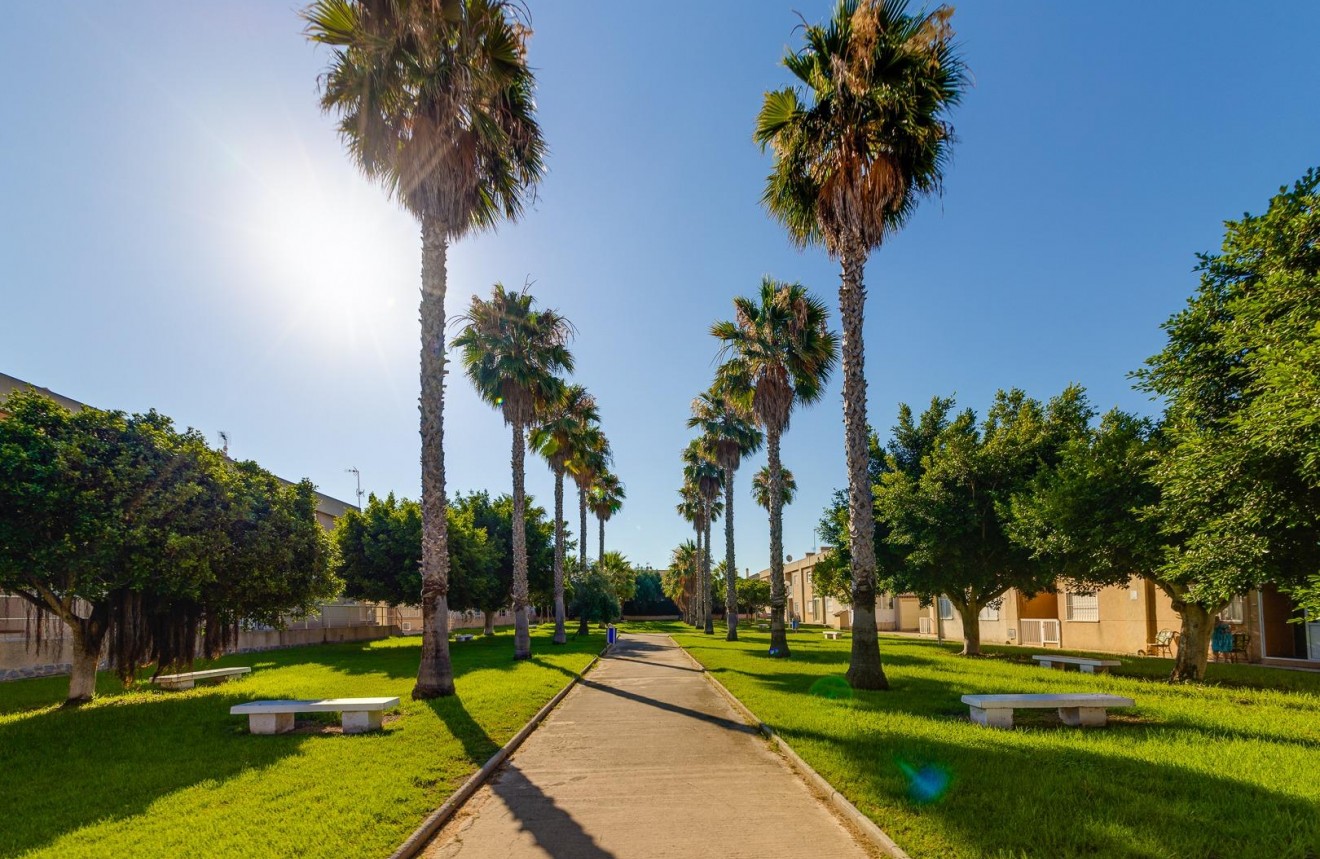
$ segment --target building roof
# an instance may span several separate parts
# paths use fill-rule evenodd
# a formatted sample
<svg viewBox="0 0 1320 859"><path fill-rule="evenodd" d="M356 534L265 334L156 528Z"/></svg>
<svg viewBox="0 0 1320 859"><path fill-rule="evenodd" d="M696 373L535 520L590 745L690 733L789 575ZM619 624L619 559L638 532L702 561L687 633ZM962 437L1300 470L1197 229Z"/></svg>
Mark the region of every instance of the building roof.
<svg viewBox="0 0 1320 859"><path fill-rule="evenodd" d="M13 392L21 390L30 390L46 396L71 412L76 412L88 407L86 404L39 386L0 372L0 401ZM317 490L317 512L336 518L342 515L346 510L354 505L323 493ZM292 486L293 482L277 475L279 479Z"/></svg>

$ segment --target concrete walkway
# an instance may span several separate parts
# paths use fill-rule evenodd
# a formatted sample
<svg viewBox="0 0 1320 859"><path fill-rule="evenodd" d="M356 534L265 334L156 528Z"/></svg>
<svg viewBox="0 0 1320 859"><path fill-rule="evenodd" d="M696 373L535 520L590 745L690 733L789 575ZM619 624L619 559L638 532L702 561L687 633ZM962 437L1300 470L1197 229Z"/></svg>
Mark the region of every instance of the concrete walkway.
<svg viewBox="0 0 1320 859"><path fill-rule="evenodd" d="M608 857L767 857L802 853L832 857L864 857L872 855L788 765L733 709L667 635L628 635L577 685L488 785L480 789L428 846L424 856L475 859L517 856L601 859Z"/></svg>

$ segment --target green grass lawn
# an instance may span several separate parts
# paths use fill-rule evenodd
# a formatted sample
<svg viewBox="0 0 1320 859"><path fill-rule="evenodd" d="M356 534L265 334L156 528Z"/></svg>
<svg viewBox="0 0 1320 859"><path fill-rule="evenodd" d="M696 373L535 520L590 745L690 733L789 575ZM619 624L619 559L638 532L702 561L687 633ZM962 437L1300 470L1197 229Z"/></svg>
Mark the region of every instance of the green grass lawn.
<svg viewBox="0 0 1320 859"><path fill-rule="evenodd" d="M250 665L254 673L231 683L172 693L146 688L126 692L112 676L101 675L95 702L75 710L58 707L67 692L67 677L0 683L0 856L386 856L604 646L602 631L555 648L548 627L533 631L533 659L514 663L511 631L452 646L458 697L417 703L409 698L418 665L420 637L298 648L228 656L213 665ZM398 696L402 704L381 732L348 736L321 732L316 724L297 734L250 736L245 717L228 715L229 706L254 699ZM338 725L335 715L319 719L325 726Z"/></svg>
<svg viewBox="0 0 1320 859"><path fill-rule="evenodd" d="M1113 677L1051 671L1024 662L1034 650L989 647L990 656L979 660L956 656L957 646L897 637L882 637L881 646L892 691L853 694L844 681L850 641L825 641L817 629L790 634L793 657L787 661L767 658L768 632L740 628L741 642L726 643L722 626L710 637L675 624L664 628L828 780L915 857L1104 856L1179 857L1320 857L1320 675L1247 666L1212 665L1207 685L1172 685L1160 679L1170 670L1170 660L1128 658ZM1049 711L1019 711L1015 730L986 729L968 721L963 693L1102 691L1134 698L1135 709L1112 711L1108 728L1067 728Z"/></svg>

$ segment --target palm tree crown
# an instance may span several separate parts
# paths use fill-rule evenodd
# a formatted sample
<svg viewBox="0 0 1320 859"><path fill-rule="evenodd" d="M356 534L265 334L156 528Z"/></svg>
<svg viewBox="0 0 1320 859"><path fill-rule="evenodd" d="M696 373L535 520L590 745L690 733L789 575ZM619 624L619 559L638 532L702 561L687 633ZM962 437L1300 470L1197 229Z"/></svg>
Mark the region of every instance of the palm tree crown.
<svg viewBox="0 0 1320 859"><path fill-rule="evenodd" d="M516 219L522 212L526 195L543 174L545 146L535 115L534 78L526 59L527 28L518 20L518 5L504 0L465 0L440 4L423 0L316 0L303 11L308 39L333 48L330 66L321 79L321 107L339 115L339 132L354 161L366 176L382 183L416 218L439 222L446 237L457 237L473 228L490 228L501 218Z"/></svg>
<svg viewBox="0 0 1320 859"><path fill-rule="evenodd" d="M591 486L589 493L588 505L593 514L603 521L608 522L612 516L620 510L623 502L626 498L625 488L617 476L611 472L606 471L596 477Z"/></svg>
<svg viewBox="0 0 1320 859"><path fill-rule="evenodd" d="M769 510L770 506L770 470L768 465L762 467L754 476L752 482L752 492L755 502L764 509ZM797 485L792 470L785 468L781 470L781 492L782 504L786 506L792 503L796 495Z"/></svg>
<svg viewBox="0 0 1320 859"><path fill-rule="evenodd" d="M595 398L581 384L564 385L558 399L547 406L528 438L532 448L546 459L554 472L562 474L573 454L575 439L587 425L599 422L600 416Z"/></svg>
<svg viewBox="0 0 1320 859"><path fill-rule="evenodd" d="M736 470L740 465L742 456L749 455L759 450L763 442L762 434L752 421L749 410L733 393L722 391L717 384L693 400L691 407L692 416L688 421L688 427L699 429L703 435L713 440L714 459L725 470Z"/></svg>
<svg viewBox="0 0 1320 859"><path fill-rule="evenodd" d="M951 6L909 15L907 0L840 0L832 17L823 24L803 27L804 47L783 57L783 64L802 84L766 93L757 121L754 140L773 151L774 163L762 201L799 244L823 242L832 255L841 255L848 241L867 249L879 246L886 234L904 223L922 196L939 191L954 135L946 113L960 101L967 77L965 66L952 41Z"/></svg>
<svg viewBox="0 0 1320 859"><path fill-rule="evenodd" d="M711 329L712 335L723 341L722 353L731 357L720 369L720 383L735 391L751 392L752 413L760 424L777 434L787 429L794 402L810 405L819 399L837 360L837 336L828 329L826 306L798 283L782 283L767 277L762 282L759 301L741 296L734 299L736 320L717 322Z"/></svg>
<svg viewBox="0 0 1320 859"><path fill-rule="evenodd" d="M500 410L506 423L512 426L526 426L560 399L564 386L559 373L572 371L574 363L566 344L572 333L572 325L554 310L536 310L535 300L527 290L509 291L497 282L488 301L474 295L467 314L459 319L467 324L452 344L460 348L465 372L480 396L488 403Z"/></svg>

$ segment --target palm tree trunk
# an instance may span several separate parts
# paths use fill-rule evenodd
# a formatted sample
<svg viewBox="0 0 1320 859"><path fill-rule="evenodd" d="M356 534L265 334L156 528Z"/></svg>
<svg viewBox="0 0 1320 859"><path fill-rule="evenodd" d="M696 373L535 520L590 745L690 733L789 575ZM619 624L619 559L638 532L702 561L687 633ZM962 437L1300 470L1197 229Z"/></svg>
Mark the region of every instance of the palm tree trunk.
<svg viewBox="0 0 1320 859"><path fill-rule="evenodd" d="M587 566L587 512L586 489L580 482L578 488L580 523L579 539L580 573L585 573Z"/></svg>
<svg viewBox="0 0 1320 859"><path fill-rule="evenodd" d="M413 699L429 699L456 693L449 649L449 611L447 601L449 565L443 446L443 411L445 359L445 307L447 238L438 219L426 218L422 227L422 295L420 305L421 340L420 363L420 415L422 494L422 586L420 595L423 630L422 652L417 681L412 692Z"/></svg>
<svg viewBox="0 0 1320 859"><path fill-rule="evenodd" d="M733 488L734 468L725 468L725 506L726 570L726 641L738 641L737 630L738 620L736 586L738 578L736 573L733 518L734 512L734 493Z"/></svg>
<svg viewBox="0 0 1320 859"><path fill-rule="evenodd" d="M858 241L854 239L845 243L842 255L842 274L840 292L842 328L843 399L846 455L849 481L849 530L852 581L851 598L853 611L850 665L846 677L854 689L886 690L889 685L881 664L876 621L876 560L874 542L874 507L869 472L867 405L863 333L865 290L863 275L865 256Z"/></svg>
<svg viewBox="0 0 1320 859"><path fill-rule="evenodd" d="M524 426L516 422L513 426L512 463L513 478L512 545L513 559L512 598L515 626L515 660L531 658L531 646L527 614L528 596L528 567L526 547L525 488L525 457Z"/></svg>
<svg viewBox="0 0 1320 859"><path fill-rule="evenodd" d="M598 562L603 561L603 556L605 552L605 517L598 517L599 527L599 539Z"/></svg>
<svg viewBox="0 0 1320 859"><path fill-rule="evenodd" d="M705 540L706 550L704 555L703 574L703 595L704 601L703 632L709 635L713 634L713 607L711 549L712 541L711 537L712 525L710 513L712 505L708 500L707 505L707 514L705 522Z"/></svg>
<svg viewBox="0 0 1320 859"><path fill-rule="evenodd" d="M780 429L768 427L766 433L770 482L769 489L770 513L771 625L771 637L769 655L773 657L786 658L790 656L785 627L785 609L786 601L784 577L784 560L782 540L782 466L780 458Z"/></svg>
<svg viewBox="0 0 1320 859"><path fill-rule="evenodd" d="M554 605L555 627L553 644L566 644L564 582L564 555L565 524L563 516L563 483L564 473L562 468L555 470L555 544L554 567Z"/></svg>
<svg viewBox="0 0 1320 859"><path fill-rule="evenodd" d="M695 566L692 587L692 608L687 622L694 627L699 626L699 620L701 616L701 574L703 551L703 530L698 522L696 529L696 547Z"/></svg>

